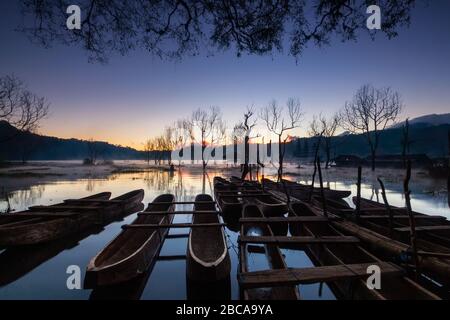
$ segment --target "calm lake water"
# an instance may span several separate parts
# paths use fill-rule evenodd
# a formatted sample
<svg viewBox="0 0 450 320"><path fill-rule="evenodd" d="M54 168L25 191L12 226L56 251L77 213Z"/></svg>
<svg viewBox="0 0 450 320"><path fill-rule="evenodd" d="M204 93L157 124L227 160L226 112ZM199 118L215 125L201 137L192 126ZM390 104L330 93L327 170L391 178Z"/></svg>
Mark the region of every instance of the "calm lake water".
<svg viewBox="0 0 450 320"><path fill-rule="evenodd" d="M65 282L69 275L65 272L69 265L78 265L83 273L90 259L94 256L121 231L121 225L129 223L136 219L136 214L131 214L122 221L112 223L96 233L83 235L68 240L33 248L0 250L0 299L87 299L94 297L101 297L102 292L89 290L68 290ZM196 195L203 192L213 194L212 180L215 175L223 175L219 169L209 169L208 174L203 180L201 174L189 171L172 173L160 171L112 174L105 178L93 179L66 179L62 177L56 181L45 183L34 183L25 188L13 191L9 195L10 206L15 210L25 209L29 206L38 204L47 205L57 203L68 198L77 198L109 190L114 197L135 189L145 189L145 206L161 193L173 193L179 201L193 200ZM142 299L187 299L188 285L186 281L184 259L174 261L158 261L155 265L152 273L135 284L131 291ZM425 185L413 184L413 210L450 217L450 211L447 204L447 194L441 191L441 184L428 183ZM232 299L239 299L239 292L236 276L238 267L237 246L236 241L238 234L226 227L226 232L232 264L230 295ZM299 286L300 294L305 299L335 299L329 288L325 286L319 291L319 284ZM186 252L187 238L166 239L160 255L184 255ZM303 251L282 250L289 267L304 267L313 265ZM404 206L400 182L386 182L388 197L392 205ZM332 189L351 189L354 195L357 189L352 181L354 177L345 176L340 178L327 178ZM249 255L250 270L260 270L268 268L264 255L253 253ZM369 183L363 183L362 196L375 199L378 191ZM173 222L190 222L190 216L177 215ZM288 174L289 179L307 182L308 179ZM187 233L187 229L173 229L170 233ZM189 209L189 206L178 206L176 210ZM5 203L1 203L0 210L5 207Z"/></svg>

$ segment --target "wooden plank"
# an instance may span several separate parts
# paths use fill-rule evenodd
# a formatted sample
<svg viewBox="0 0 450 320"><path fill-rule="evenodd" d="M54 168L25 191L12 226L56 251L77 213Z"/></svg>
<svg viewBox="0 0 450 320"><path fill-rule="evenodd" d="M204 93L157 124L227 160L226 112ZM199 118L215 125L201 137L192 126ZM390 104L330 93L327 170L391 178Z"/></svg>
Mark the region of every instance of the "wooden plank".
<svg viewBox="0 0 450 320"><path fill-rule="evenodd" d="M147 212L146 211L138 213L138 215L143 215L143 216L147 215L164 214L173 214L177 215L196 214L219 214L222 212L220 211L175 211L171 212L165 211L149 211Z"/></svg>
<svg viewBox="0 0 450 320"><path fill-rule="evenodd" d="M46 218L70 218L75 217L80 215L80 213L76 212L63 212L59 213L47 212L23 212L25 213L20 213L14 214L14 213L6 215L6 214L2 216L9 217L20 217L39 218L41 217Z"/></svg>
<svg viewBox="0 0 450 320"><path fill-rule="evenodd" d="M359 216L361 220L384 220L389 219L389 215L367 215L363 216ZM423 215L419 216L415 216L416 221L425 220L436 220L440 221L443 220L447 220L446 217L440 216L432 216ZM408 220L410 216L404 215L394 215L393 218L395 220Z"/></svg>
<svg viewBox="0 0 450 320"><path fill-rule="evenodd" d="M273 195L271 194L262 193L256 194L247 193L245 194L229 195L217 196L220 198L243 198L260 197L273 197Z"/></svg>
<svg viewBox="0 0 450 320"><path fill-rule="evenodd" d="M67 199L63 201L65 202L63 203L115 203L115 204L124 202L124 200L105 200L87 199Z"/></svg>
<svg viewBox="0 0 450 320"><path fill-rule="evenodd" d="M415 228L416 231L419 232L423 232L442 231L449 231L450 229L450 225L443 225L439 226L420 226ZM399 228L395 228L396 231L401 232L410 232L410 227L403 227Z"/></svg>
<svg viewBox="0 0 450 320"><path fill-rule="evenodd" d="M169 261L182 260L186 260L186 255L173 255L169 256L160 256L156 259L159 261Z"/></svg>
<svg viewBox="0 0 450 320"><path fill-rule="evenodd" d="M265 223L274 222L287 222L285 223L292 222L308 223L311 222L328 222L331 220L342 220L338 218L329 218L317 216L304 216L302 217L280 217L248 218L242 218L238 221L241 223L245 223L248 224L261 222Z"/></svg>
<svg viewBox="0 0 450 320"><path fill-rule="evenodd" d="M137 224L123 225L122 228L125 229L129 228L138 229L143 228L141 229L154 228L189 228L210 227L222 227L227 225L223 223L199 223L195 224L189 223L178 223L176 224Z"/></svg>
<svg viewBox="0 0 450 320"><path fill-rule="evenodd" d="M104 207L92 206L86 207L88 206L65 206L61 205L63 206L35 206L29 207L30 212L31 211L47 211L45 212L54 211L88 211L99 210L104 209Z"/></svg>
<svg viewBox="0 0 450 320"><path fill-rule="evenodd" d="M358 238L350 236L325 236L321 237L303 236L241 236L237 239L242 243L263 244L301 244L305 245L312 244L324 244L347 243L359 243Z"/></svg>
<svg viewBox="0 0 450 320"><path fill-rule="evenodd" d="M238 278L240 286L247 289L251 288L270 287L284 286L322 282L330 282L347 279L368 277L367 268L372 265L377 265L381 270L382 275L394 276L403 274L403 270L397 266L388 262L372 262L372 263L326 266L306 268L289 268L285 270L273 270L249 272L239 274Z"/></svg>
<svg viewBox="0 0 450 320"><path fill-rule="evenodd" d="M422 251L418 251L418 253L417 253L419 256L428 257L442 258L446 259L450 259L450 253L431 252Z"/></svg>
<svg viewBox="0 0 450 320"><path fill-rule="evenodd" d="M189 234L185 233L187 234L171 234L166 236L166 239L172 239L187 238L189 237Z"/></svg>
<svg viewBox="0 0 450 320"><path fill-rule="evenodd" d="M153 202L148 204L153 205L160 205L183 204L216 204L216 201L202 201L198 202L192 201L178 201L176 202Z"/></svg>

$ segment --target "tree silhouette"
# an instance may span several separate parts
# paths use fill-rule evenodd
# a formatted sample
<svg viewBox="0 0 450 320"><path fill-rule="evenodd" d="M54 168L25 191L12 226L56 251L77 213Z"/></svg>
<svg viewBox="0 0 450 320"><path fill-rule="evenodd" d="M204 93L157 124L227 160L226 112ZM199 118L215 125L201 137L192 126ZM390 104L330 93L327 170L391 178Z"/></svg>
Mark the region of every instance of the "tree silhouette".
<svg viewBox="0 0 450 320"><path fill-rule="evenodd" d="M88 51L90 58L105 62L111 52L126 53L137 48L142 48L159 57L180 58L185 55L196 55L202 53L202 48L206 48L207 54L217 50L235 49L237 55L246 54L254 54L261 55L283 50L283 44L287 44L290 54L298 58L310 42L320 46L328 43L333 35L345 41L357 39L358 30L364 30L373 36L374 32L366 28L367 11L368 2L364 0L315 0L309 1L287 0L259 0L253 1L231 0L218 1L214 0L129 0L125 1L83 0L77 1L82 13L81 30L68 30L66 26L67 8L72 2L63 0L21 0L24 21L19 29L27 33L34 40L45 46L58 42L67 45L79 45ZM416 0L385 0L377 2L383 12L381 31L389 38L395 37L400 26L409 24L411 10L415 4Z"/></svg>
<svg viewBox="0 0 450 320"><path fill-rule="evenodd" d="M377 89L369 85L364 85L356 93L352 101L346 103L342 112L342 125L344 129L354 133L361 133L365 136L371 152L372 171L375 171L375 161L382 131L386 128L388 124L394 122L402 109L402 102L399 93L394 91L389 87Z"/></svg>
<svg viewBox="0 0 450 320"><path fill-rule="evenodd" d="M46 98L38 96L28 90L23 82L13 75L8 75L0 78L0 121L5 121L18 129L17 133L34 132L39 126L40 121L48 115L49 104ZM5 137L1 137L0 142L5 142L15 137L13 136L9 136Z"/></svg>

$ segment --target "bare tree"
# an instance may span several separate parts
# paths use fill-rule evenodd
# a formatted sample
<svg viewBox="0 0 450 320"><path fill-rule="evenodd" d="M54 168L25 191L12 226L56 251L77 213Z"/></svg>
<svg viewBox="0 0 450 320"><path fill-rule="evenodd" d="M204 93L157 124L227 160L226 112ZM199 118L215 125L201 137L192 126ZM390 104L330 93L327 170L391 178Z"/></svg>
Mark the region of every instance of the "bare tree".
<svg viewBox="0 0 450 320"><path fill-rule="evenodd" d="M44 97L40 97L28 90L22 81L21 81L13 75L8 75L0 78L0 121L6 121L10 124L18 129L18 132L33 132L38 128L40 121L48 115L49 104ZM13 136L9 137L4 137L0 138L0 142L10 140Z"/></svg>
<svg viewBox="0 0 450 320"><path fill-rule="evenodd" d="M394 122L402 109L402 103L399 93L394 91L388 87L377 89L369 85L363 85L356 93L352 101L346 102L342 114L343 123L342 124L343 128L351 132L364 134L366 138L370 148L372 166L372 170L375 171L375 161L381 134L388 124Z"/></svg>
<svg viewBox="0 0 450 320"><path fill-rule="evenodd" d="M246 111L243 116L245 120L235 125L234 130L234 134L238 137L242 137L244 144L244 164L242 168L242 172L241 179L245 179L249 171L249 143L251 138L251 132L257 123L257 119L251 119L254 115L254 108L253 106L247 107Z"/></svg>
<svg viewBox="0 0 450 320"><path fill-rule="evenodd" d="M316 164L319 153L321 144L322 144L322 139L324 135L325 129L322 120L323 119L322 114L318 116L314 115L312 120L309 125L309 128L308 133L311 138L315 138L316 141L314 147L314 164L315 162Z"/></svg>
<svg viewBox="0 0 450 320"><path fill-rule="evenodd" d="M402 138L401 143L402 151L403 165L406 169L407 159L407 155L408 155L410 151L410 147L412 143L411 138L410 140L409 124L409 120L408 117L405 121L404 125L402 127Z"/></svg>
<svg viewBox="0 0 450 320"><path fill-rule="evenodd" d="M97 161L97 159L99 155L99 150L97 142L90 138L87 142L88 157L86 162L85 160L85 164L95 165Z"/></svg>
<svg viewBox="0 0 450 320"><path fill-rule="evenodd" d="M359 31L367 31L372 37L375 33L366 28L366 11L368 4L366 0L343 1L327 0L300 1L296 0L268 1L252 1L230 0L224 1L202 0L148 1L135 0L117 1L77 0L82 12L81 30L65 31L67 1L53 0L21 0L23 16L21 29L33 40L46 47L56 42L66 45L78 45L86 49L92 59L106 61L109 54L116 52L123 54L135 49L142 48L154 55L163 58L179 58L185 55L198 55L203 47L208 55L214 50L235 49L238 56L242 54L271 54L275 51L283 51L283 44L287 42L291 56L299 57L307 45L312 42L317 45L324 45L329 43L330 38L337 37L344 41L356 39ZM416 0L387 0L377 2L383 13L382 29L378 31L390 38L397 36L397 28L409 24L411 10Z"/></svg>
<svg viewBox="0 0 450 320"><path fill-rule="evenodd" d="M325 170L326 169L328 169L330 165L331 157L331 151L333 147L332 142L333 142L333 138L339 125L340 121L340 115L337 113L328 118L322 117L321 116L320 122L321 120L323 131L324 145L326 156Z"/></svg>
<svg viewBox="0 0 450 320"><path fill-rule="evenodd" d="M154 139L147 139L144 143L144 152L146 153L146 157L147 165L149 165L150 161L151 152L154 151L155 147L155 144Z"/></svg>
<svg viewBox="0 0 450 320"><path fill-rule="evenodd" d="M194 127L198 128L200 135L200 144L202 149L201 156L203 169L205 170L207 165L204 152L208 144L213 144L215 141L214 133L214 129L218 122L221 121L221 113L219 108L215 106L211 106L208 110L199 109L193 112L192 117L192 122Z"/></svg>
<svg viewBox="0 0 450 320"><path fill-rule="evenodd" d="M278 137L279 159L278 178L281 182L283 174L283 164L285 152L285 145L289 137L286 132L299 126L302 115L300 101L297 99L289 98L286 104L287 108L287 114L283 115L283 107L280 107L275 100L271 101L268 106L260 110L260 118L266 125L267 129Z"/></svg>

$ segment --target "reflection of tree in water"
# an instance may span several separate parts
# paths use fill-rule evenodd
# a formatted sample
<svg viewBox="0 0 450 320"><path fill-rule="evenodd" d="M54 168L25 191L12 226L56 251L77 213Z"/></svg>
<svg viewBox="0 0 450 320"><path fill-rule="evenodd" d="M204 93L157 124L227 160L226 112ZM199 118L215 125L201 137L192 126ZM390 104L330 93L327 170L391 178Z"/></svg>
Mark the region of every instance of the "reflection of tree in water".
<svg viewBox="0 0 450 320"><path fill-rule="evenodd" d="M3 209L3 204L0 210L0 213L5 212L5 213L9 213L11 211L11 207L9 199L9 195L5 188L2 188L0 192L0 204L2 201L5 205Z"/></svg>
<svg viewBox="0 0 450 320"><path fill-rule="evenodd" d="M37 186L32 186L28 189L24 190L20 190L9 193L8 201L12 203L15 206L24 207L28 207L36 203L37 201L38 200L42 198L43 194L45 191L45 185L35 185Z"/></svg>
<svg viewBox="0 0 450 320"><path fill-rule="evenodd" d="M148 189L150 190L157 191L161 193L168 193L170 189L170 186L174 179L174 174L166 171L149 171L144 173L144 178L143 178L146 183Z"/></svg>
<svg viewBox="0 0 450 320"><path fill-rule="evenodd" d="M105 182L105 180L99 179L90 178L86 179L87 184L86 185L86 191L91 192L92 192L100 186L102 186ZM117 178L112 178L114 179L108 179L110 180L114 180Z"/></svg>

